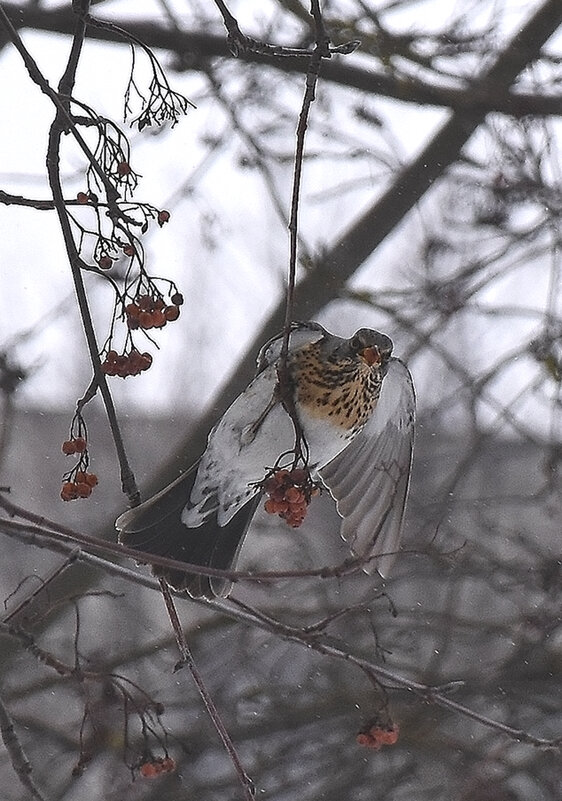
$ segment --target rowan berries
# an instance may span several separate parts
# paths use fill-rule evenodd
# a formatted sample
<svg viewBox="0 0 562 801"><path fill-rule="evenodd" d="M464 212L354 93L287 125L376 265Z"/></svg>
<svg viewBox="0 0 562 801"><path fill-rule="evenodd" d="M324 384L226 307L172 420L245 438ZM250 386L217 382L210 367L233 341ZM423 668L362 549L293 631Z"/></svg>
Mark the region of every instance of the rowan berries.
<svg viewBox="0 0 562 801"><path fill-rule="evenodd" d="M87 194L83 192L78 192L76 199L79 204L86 204L89 202L89 198Z"/></svg>
<svg viewBox="0 0 562 801"><path fill-rule="evenodd" d="M81 498L88 498L91 494L93 489L98 483L98 477L94 474L79 470L74 474L74 480L68 479L63 481L60 496L63 501L69 501ZM72 472L68 475L72 476Z"/></svg>
<svg viewBox="0 0 562 801"><path fill-rule="evenodd" d="M128 162L124 161L117 164L117 172L120 177L123 177L130 174L132 171L132 169Z"/></svg>
<svg viewBox="0 0 562 801"><path fill-rule="evenodd" d="M66 455L73 455L77 453L82 453L86 450L87 446L86 440L82 437L78 437L67 440L62 443L62 452Z"/></svg>
<svg viewBox="0 0 562 801"><path fill-rule="evenodd" d="M264 483L264 489L269 496L264 504L265 511L270 514L277 514L292 527L300 527L306 515L307 509L313 495L317 494L317 489L314 485L307 470L300 468L296 468L290 471L286 469L280 469L274 472Z"/></svg>
<svg viewBox="0 0 562 801"><path fill-rule="evenodd" d="M167 305L162 297L153 297L147 294L139 295L134 302L129 303L125 307L128 328L134 330L140 327L145 330L153 328L163 328L168 322L172 322L178 319L180 312L179 307L180 303L173 303L174 299L179 300L183 303L183 298L179 293L175 293L172 297L172 305Z"/></svg>
<svg viewBox="0 0 562 801"><path fill-rule="evenodd" d="M124 378L137 375L141 372L149 369L152 363L152 356L148 353L140 353L135 347L127 354L118 355L113 349L109 351L101 365L101 369L106 375Z"/></svg>
<svg viewBox="0 0 562 801"><path fill-rule="evenodd" d="M184 298L182 294L178 292L177 292L172 295L170 299L172 304L176 306L181 306L184 302Z"/></svg>
<svg viewBox="0 0 562 801"><path fill-rule="evenodd" d="M170 212L166 210L162 210L158 212L157 219L158 225L161 227L170 220Z"/></svg>
<svg viewBox="0 0 562 801"><path fill-rule="evenodd" d="M393 745L397 742L399 735L399 725L395 723L391 723L383 726L376 724L372 725L368 730L358 733L355 741L360 745L376 750L380 750L383 745Z"/></svg>
<svg viewBox="0 0 562 801"><path fill-rule="evenodd" d="M163 758L159 758L148 761L140 765L139 770L140 774L145 778L153 778L164 773L169 773L174 771L176 767L175 761L170 757Z"/></svg>
<svg viewBox="0 0 562 801"><path fill-rule="evenodd" d="M105 255L98 258L98 264L99 268L103 270L108 270L112 268L113 260L109 256Z"/></svg>

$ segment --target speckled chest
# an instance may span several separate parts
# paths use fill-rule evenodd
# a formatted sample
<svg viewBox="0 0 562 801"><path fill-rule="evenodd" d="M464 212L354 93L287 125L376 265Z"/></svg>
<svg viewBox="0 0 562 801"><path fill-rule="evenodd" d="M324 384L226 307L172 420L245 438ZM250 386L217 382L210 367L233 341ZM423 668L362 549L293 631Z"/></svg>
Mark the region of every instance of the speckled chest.
<svg viewBox="0 0 562 801"><path fill-rule="evenodd" d="M308 415L318 420L325 419L351 436L364 426L375 408L380 392L383 377L379 368L370 366L359 357L325 357L317 343L312 343L301 348L293 355L290 365L291 372L295 386L296 404Z"/></svg>

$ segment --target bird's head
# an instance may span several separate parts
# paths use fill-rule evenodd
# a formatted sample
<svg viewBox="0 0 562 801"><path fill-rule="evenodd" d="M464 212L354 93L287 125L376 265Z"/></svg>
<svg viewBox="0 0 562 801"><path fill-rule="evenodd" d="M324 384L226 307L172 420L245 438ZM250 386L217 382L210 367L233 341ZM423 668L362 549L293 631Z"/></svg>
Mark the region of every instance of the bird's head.
<svg viewBox="0 0 562 801"><path fill-rule="evenodd" d="M363 328L357 331L347 342L350 350L353 355L358 356L370 367L384 367L388 362L392 353L393 345L392 341L387 335L371 329Z"/></svg>

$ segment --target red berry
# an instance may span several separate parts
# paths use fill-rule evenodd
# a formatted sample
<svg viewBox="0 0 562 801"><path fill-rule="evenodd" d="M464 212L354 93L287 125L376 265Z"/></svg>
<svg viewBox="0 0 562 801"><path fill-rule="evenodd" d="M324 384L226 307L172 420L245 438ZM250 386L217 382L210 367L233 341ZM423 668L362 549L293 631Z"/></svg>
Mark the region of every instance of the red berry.
<svg viewBox="0 0 562 801"><path fill-rule="evenodd" d="M89 202L89 198L87 194L83 192L78 192L76 199L79 204L86 204Z"/></svg>
<svg viewBox="0 0 562 801"><path fill-rule="evenodd" d="M70 501L75 499L78 497L76 485L74 482L68 481L63 483L61 490L60 496L63 501Z"/></svg>
<svg viewBox="0 0 562 801"><path fill-rule="evenodd" d="M291 479L294 484L299 485L305 484L308 478L308 473L305 469L301 468L296 468L291 471L290 476Z"/></svg>
<svg viewBox="0 0 562 801"><path fill-rule="evenodd" d="M63 442L62 446L62 450L63 454L68 455L72 455L76 453L75 444L73 440L68 440Z"/></svg>
<svg viewBox="0 0 562 801"><path fill-rule="evenodd" d="M158 770L157 770L154 762L148 762L141 765L139 769L140 774L145 778L152 778L158 774Z"/></svg>
<svg viewBox="0 0 562 801"><path fill-rule="evenodd" d="M94 487L98 484L98 478L96 474L90 473L86 473L85 476L85 481L89 486L93 488Z"/></svg>
<svg viewBox="0 0 562 801"><path fill-rule="evenodd" d="M140 326L144 329L149 329L153 327L153 317L151 312L146 311L142 311L139 315L139 319L138 321Z"/></svg>
<svg viewBox="0 0 562 801"><path fill-rule="evenodd" d="M294 486L289 486L285 492L285 496L286 500L292 503L299 501L304 497L302 491L298 488Z"/></svg>
<svg viewBox="0 0 562 801"><path fill-rule="evenodd" d="M86 450L87 446L86 440L82 437L78 437L73 439L75 450L78 453L82 453Z"/></svg>
<svg viewBox="0 0 562 801"><path fill-rule="evenodd" d="M157 221L160 227L161 227L170 220L170 212L166 210L161 210L160 212L159 210L157 217Z"/></svg>
<svg viewBox="0 0 562 801"><path fill-rule="evenodd" d="M174 321L178 319L180 312L180 308L176 305L172 305L165 308L164 313L165 317L167 321Z"/></svg>
<svg viewBox="0 0 562 801"><path fill-rule="evenodd" d="M154 307L154 303L152 298L148 295L140 295L137 299L137 305L141 311L146 311L151 312Z"/></svg>
<svg viewBox="0 0 562 801"><path fill-rule="evenodd" d="M141 355L143 362L142 370L146 370L149 369L152 363L153 360L152 355L146 352Z"/></svg>
<svg viewBox="0 0 562 801"><path fill-rule="evenodd" d="M182 294L178 292L177 292L172 295L170 299L172 304L179 306L183 305L184 301L184 298Z"/></svg>
<svg viewBox="0 0 562 801"><path fill-rule="evenodd" d="M78 497L82 498L86 498L90 496L92 492L92 487L85 482L76 482L76 492Z"/></svg>
<svg viewBox="0 0 562 801"><path fill-rule="evenodd" d="M100 269L105 270L109 270L113 264L113 260L109 256L105 255L98 259L98 265Z"/></svg>
<svg viewBox="0 0 562 801"><path fill-rule="evenodd" d="M123 248L123 253L127 256L131 257L135 255L135 249L132 245L128 244L130 245L125 245Z"/></svg>
<svg viewBox="0 0 562 801"><path fill-rule="evenodd" d="M122 161L124 162L120 162L117 166L117 171L119 176L123 177L131 173L132 169L128 163L129 162Z"/></svg>
<svg viewBox="0 0 562 801"><path fill-rule="evenodd" d="M155 309L152 313L152 326L156 328L160 328L165 326L167 321L166 317L163 311L159 310L160 309Z"/></svg>

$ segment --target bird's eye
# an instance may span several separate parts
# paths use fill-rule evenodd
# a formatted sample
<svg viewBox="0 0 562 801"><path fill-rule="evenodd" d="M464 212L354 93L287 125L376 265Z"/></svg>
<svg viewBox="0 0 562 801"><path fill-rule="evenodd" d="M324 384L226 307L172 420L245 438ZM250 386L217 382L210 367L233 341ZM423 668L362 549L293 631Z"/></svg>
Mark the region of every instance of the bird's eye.
<svg viewBox="0 0 562 801"><path fill-rule="evenodd" d="M356 351L359 351L360 348L364 346L359 336L355 336L351 339L350 344L351 348Z"/></svg>

